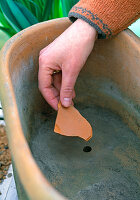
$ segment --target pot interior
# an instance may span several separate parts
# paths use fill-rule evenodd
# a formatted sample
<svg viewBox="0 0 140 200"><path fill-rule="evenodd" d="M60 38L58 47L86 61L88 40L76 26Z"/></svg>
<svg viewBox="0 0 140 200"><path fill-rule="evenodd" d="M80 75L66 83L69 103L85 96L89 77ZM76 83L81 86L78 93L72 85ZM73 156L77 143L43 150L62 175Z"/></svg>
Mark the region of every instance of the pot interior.
<svg viewBox="0 0 140 200"><path fill-rule="evenodd" d="M127 62L131 64L129 56L125 57L127 53L121 46L116 46L116 40L108 42L101 41L97 42L95 48L79 76L76 86L76 93L75 106L85 118L89 121L93 128L93 136L91 140L87 142L77 137L68 137L57 134L53 132L56 116L56 112L45 102L38 89L38 82L37 78L38 68L38 54L45 44L41 43L41 37L36 44L30 37L24 39L24 48L20 52L21 45L16 49L17 53L18 60L12 62L10 70L12 82L14 88L18 109L23 130L34 158L44 175L53 186L66 197L75 200L90 200L94 199L99 200L105 199L138 200L140 197L140 157L139 122L139 105L131 97L131 90L124 88L131 83L126 72L121 72L121 66L127 66ZM31 46L26 48L26 44L31 42ZM45 42L45 32L44 34L43 39ZM55 38L54 35L49 42ZM121 60L119 54L122 56Z"/></svg>
<svg viewBox="0 0 140 200"><path fill-rule="evenodd" d="M76 100L75 106L85 118L89 121L93 128L93 138L87 142L79 138L62 136L53 132L54 125L56 117L56 113L51 109L49 113L45 108L40 110L38 113L34 113L33 128L31 137L29 141L30 147L34 157L41 170L54 187L64 195L70 199L76 200L91 199L115 199L138 199L140 196L139 184L140 178L140 144L139 139L135 133L125 124L120 116L108 109L92 104L92 99L84 98L84 101L79 97L83 95L79 93L77 95L80 101ZM83 82L87 88L82 90L86 97L89 87L93 93L95 89L88 85L89 79L87 79L87 83L79 78L79 82ZM117 90L114 85L114 91ZM95 85L98 83L93 81Z"/></svg>

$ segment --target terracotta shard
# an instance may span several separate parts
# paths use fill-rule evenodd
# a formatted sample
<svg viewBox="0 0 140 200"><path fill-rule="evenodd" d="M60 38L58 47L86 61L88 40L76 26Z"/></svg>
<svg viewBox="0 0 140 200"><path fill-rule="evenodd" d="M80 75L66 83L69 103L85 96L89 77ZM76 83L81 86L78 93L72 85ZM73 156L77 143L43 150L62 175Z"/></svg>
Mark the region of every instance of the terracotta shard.
<svg viewBox="0 0 140 200"><path fill-rule="evenodd" d="M56 120L54 130L54 132L58 133L62 135L69 136L77 136L82 138L87 141L92 137L92 128L88 121L84 118L74 106L71 106L68 108L63 107L59 101L58 107L58 111Z"/></svg>

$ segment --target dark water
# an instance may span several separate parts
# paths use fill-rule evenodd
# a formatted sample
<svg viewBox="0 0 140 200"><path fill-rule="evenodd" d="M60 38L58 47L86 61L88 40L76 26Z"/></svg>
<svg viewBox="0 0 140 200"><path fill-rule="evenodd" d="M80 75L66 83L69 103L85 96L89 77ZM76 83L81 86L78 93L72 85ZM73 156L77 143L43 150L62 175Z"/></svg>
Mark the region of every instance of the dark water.
<svg viewBox="0 0 140 200"><path fill-rule="evenodd" d="M36 161L43 173L56 189L69 199L76 200L140 200L140 141L136 135L130 130L126 124L124 124L120 117L108 110L94 106L87 106L82 104L77 106L76 106L80 112L91 124L93 128L93 138L87 142L79 138L62 136L53 132L56 113L48 115L44 113L39 113L35 118L35 125L30 143L31 150ZM85 146L91 147L91 151L89 152L82 151Z"/></svg>

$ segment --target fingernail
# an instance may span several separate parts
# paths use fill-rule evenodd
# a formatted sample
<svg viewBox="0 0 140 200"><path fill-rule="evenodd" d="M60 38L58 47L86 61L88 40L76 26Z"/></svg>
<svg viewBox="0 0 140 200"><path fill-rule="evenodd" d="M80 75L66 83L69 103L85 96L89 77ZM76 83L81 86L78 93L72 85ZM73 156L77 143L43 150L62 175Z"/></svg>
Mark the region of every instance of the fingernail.
<svg viewBox="0 0 140 200"><path fill-rule="evenodd" d="M65 107L69 107L71 104L71 98L64 98L63 105Z"/></svg>

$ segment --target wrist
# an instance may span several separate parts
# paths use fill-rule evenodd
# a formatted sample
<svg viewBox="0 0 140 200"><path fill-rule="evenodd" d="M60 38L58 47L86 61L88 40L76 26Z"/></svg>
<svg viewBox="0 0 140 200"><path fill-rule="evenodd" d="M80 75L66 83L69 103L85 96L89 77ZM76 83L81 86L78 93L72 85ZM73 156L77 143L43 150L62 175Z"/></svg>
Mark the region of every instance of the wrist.
<svg viewBox="0 0 140 200"><path fill-rule="evenodd" d="M86 37L92 39L92 40L96 40L98 35L98 33L94 27L93 27L89 24L83 20L82 19L78 19L73 23L78 27L79 27L80 30L79 31L81 30L83 33L83 35L86 35Z"/></svg>

